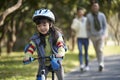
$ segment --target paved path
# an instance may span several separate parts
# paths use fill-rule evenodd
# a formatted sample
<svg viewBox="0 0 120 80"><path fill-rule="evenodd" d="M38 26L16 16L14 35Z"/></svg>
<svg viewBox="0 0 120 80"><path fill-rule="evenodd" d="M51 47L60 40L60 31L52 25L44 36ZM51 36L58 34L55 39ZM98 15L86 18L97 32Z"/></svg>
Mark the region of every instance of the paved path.
<svg viewBox="0 0 120 80"><path fill-rule="evenodd" d="M73 71L72 72L65 75L65 80L120 80L120 55L115 55L113 56L105 57L105 68L103 72L98 72L98 70L97 61L95 60L91 62L90 63L90 71L86 72L80 72L79 68L77 68Z"/></svg>

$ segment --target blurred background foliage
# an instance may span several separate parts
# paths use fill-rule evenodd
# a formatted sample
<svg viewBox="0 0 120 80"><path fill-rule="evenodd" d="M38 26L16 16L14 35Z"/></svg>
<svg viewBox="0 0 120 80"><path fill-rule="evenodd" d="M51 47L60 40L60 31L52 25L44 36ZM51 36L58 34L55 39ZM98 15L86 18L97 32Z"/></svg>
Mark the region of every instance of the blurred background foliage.
<svg viewBox="0 0 120 80"><path fill-rule="evenodd" d="M36 73L37 71L38 65L37 61L29 65L22 65L22 62L24 54L23 49L24 51L24 47L29 40L30 37L34 34L36 30L35 25L32 20L32 16L35 10L42 8L47 8L53 11L55 15L56 19L56 21L55 25L61 29L63 31L66 42L68 46L69 50L73 50L74 51L69 51L67 52L64 60L63 65L65 65L65 73L69 72L70 70L74 68L72 67L79 66L78 53L78 51L76 45L74 45L75 43L75 37L70 27L73 19L75 16L77 7L80 6L85 8L87 12L86 11L86 15L90 10L90 2L93 0L1 0L0 3L0 80L24 80L22 79L29 80L35 80ZM104 51L105 55L110 55L120 53L120 46L119 48L120 42L120 9L119 4L120 6L120 0L98 0L98 1L100 5L100 11L104 12L107 18L108 25L107 34L108 36L105 43L108 44L105 48ZM92 45L91 47L90 45L89 51L90 59L95 57L95 52ZM109 41L115 42L115 45L118 45L116 46L108 46L112 44L113 43L109 43ZM12 53L12 54L9 53L13 52ZM75 50L74 48L75 46ZM2 52L2 56L1 54ZM72 56L72 60L71 58Z"/></svg>
<svg viewBox="0 0 120 80"><path fill-rule="evenodd" d="M70 43L71 44L74 37L72 37L71 31L72 31L70 27L73 19L75 16L76 10L78 6L84 7L87 11L86 15L90 10L90 2L91 0L1 0L0 3L0 53L2 53L3 46L5 48L6 48L7 53L9 53L13 51L16 51L23 50L23 49L25 45L28 41L31 35L33 35L36 30L35 25L32 20L32 16L35 10L42 8L47 8L53 11L56 17L56 21L55 25L60 28L61 28L64 33L65 38L68 43L68 47ZM119 45L120 35L120 28L118 27L120 24L119 25L120 17L120 9L119 4L120 6L120 0L98 0L100 5L100 11L103 11L105 14L107 18L108 24L109 25L108 30L110 34L110 38L118 43L116 44ZM5 11L18 3L20 3L20 1L21 1L21 5L15 10L13 11L5 17L3 24L1 24L4 14ZM112 19L115 18L115 20Z"/></svg>

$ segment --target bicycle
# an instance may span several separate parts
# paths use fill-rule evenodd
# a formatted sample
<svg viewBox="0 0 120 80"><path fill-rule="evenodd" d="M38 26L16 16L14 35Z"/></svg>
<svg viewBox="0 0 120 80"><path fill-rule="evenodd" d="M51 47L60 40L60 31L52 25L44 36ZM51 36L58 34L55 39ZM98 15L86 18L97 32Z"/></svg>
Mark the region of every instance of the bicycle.
<svg viewBox="0 0 120 80"><path fill-rule="evenodd" d="M53 55L51 56L40 57L36 58L30 57L29 60L25 61L23 61L24 64L28 64L36 60L40 59L41 60L46 60L41 62L43 62L41 66L42 66L41 75L41 80L46 80L45 75L45 68L44 70L45 65L44 63L45 61L49 61L53 62L51 61L55 58L59 58L63 59L63 57L54 57ZM58 69L60 66L60 64L58 65L51 67L50 73L51 71L52 73L52 80L54 80L54 71ZM54 61L53 64L54 65ZM52 68L54 67L54 69ZM52 58L53 58L53 59L52 60ZM51 63L51 64L52 64L53 63Z"/></svg>

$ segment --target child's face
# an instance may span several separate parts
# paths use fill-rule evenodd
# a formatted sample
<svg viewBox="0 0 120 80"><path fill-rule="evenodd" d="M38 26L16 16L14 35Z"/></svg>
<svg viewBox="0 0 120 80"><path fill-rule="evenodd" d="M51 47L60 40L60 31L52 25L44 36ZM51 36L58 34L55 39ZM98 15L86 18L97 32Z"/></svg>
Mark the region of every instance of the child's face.
<svg viewBox="0 0 120 80"><path fill-rule="evenodd" d="M42 34L47 34L49 30L50 26L50 24L48 20L44 19L45 20L41 20L39 24L37 24L37 30Z"/></svg>

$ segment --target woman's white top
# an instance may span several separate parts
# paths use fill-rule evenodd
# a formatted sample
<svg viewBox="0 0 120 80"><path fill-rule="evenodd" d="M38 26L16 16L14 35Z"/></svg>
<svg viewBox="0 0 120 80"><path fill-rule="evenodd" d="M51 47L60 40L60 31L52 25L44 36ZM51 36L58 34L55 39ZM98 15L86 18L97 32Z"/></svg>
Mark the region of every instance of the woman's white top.
<svg viewBox="0 0 120 80"><path fill-rule="evenodd" d="M88 38L87 34L86 25L87 18L86 17L76 18L78 17L74 18L71 26L72 29L75 30L76 34L76 37L79 38Z"/></svg>

